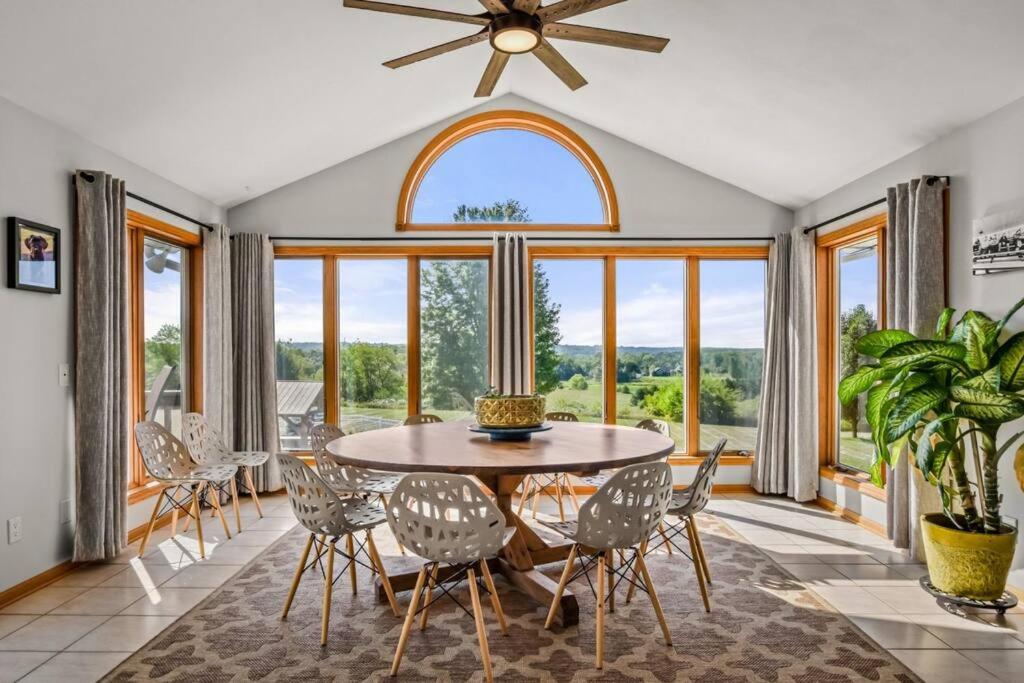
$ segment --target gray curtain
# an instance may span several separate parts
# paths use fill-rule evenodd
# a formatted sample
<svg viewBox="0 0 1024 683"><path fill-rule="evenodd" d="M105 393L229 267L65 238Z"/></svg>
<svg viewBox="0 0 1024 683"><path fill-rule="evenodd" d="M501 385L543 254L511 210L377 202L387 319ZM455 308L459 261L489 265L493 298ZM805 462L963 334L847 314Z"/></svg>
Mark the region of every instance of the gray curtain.
<svg viewBox="0 0 1024 683"><path fill-rule="evenodd" d="M887 189L888 221L886 232L886 327L905 329L916 335L929 338L933 335L936 322L945 305L945 225L943 195L945 181L933 177L912 180ZM918 515L937 509L938 499L931 487L924 484L905 451L887 477L887 532L896 547L909 548L914 557L921 554L918 524Z"/></svg>
<svg viewBox="0 0 1024 683"><path fill-rule="evenodd" d="M273 283L273 247L267 235L239 233L232 238L230 252L234 378L233 390L234 446L235 450L278 451L278 435L276 397ZM273 491L281 488L283 484L275 456L271 457L263 467L253 469L254 483L259 491Z"/></svg>
<svg viewBox="0 0 1024 683"><path fill-rule="evenodd" d="M815 500L818 488L817 404L814 289L815 283L814 239L796 227L790 234L779 234L770 248L766 289L766 333L761 402L759 409L759 425L752 471L752 485L759 493L788 495L799 501Z"/></svg>
<svg viewBox="0 0 1024 683"><path fill-rule="evenodd" d="M529 322L529 297L530 275L527 242L525 235L508 234L503 236L495 234L493 242L491 326L491 385L503 394L527 394L531 392L532 364Z"/></svg>
<svg viewBox="0 0 1024 683"><path fill-rule="evenodd" d="M203 231L204 330L203 412L208 422L220 431L227 443L228 448L232 448L234 434L232 414L233 362L232 348L230 234L226 225L215 225L212 231Z"/></svg>
<svg viewBox="0 0 1024 683"><path fill-rule="evenodd" d="M75 313L75 446L76 468L76 524L73 559L77 562L110 559L127 545L127 489L129 456L130 386L131 365L129 361L125 193L124 182L99 171L78 171L75 175L77 225L74 237Z"/></svg>

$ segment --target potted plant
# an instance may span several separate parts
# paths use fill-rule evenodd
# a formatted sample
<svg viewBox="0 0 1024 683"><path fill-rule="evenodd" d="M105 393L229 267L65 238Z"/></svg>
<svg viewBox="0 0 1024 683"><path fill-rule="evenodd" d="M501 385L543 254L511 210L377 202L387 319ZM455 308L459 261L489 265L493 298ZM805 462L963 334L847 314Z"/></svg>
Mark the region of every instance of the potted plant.
<svg viewBox="0 0 1024 683"><path fill-rule="evenodd" d="M1020 432L1000 440L999 427L1024 415L1024 331L1001 341L1006 323L1024 304L1022 299L999 322L978 311L968 311L951 327L955 310L947 308L940 316L933 339L921 339L902 329L881 330L865 335L855 344L858 352L876 361L858 368L839 383L838 396L844 405L866 393L866 415L876 451L870 477L881 487L883 465L893 466L905 447L926 480L938 488L944 513L922 515L922 536L931 582L935 587L950 594L981 600L997 600L1003 593L1016 546L1017 528L1001 515L999 463L1024 433ZM1016 452L1015 469L1018 482L1024 488L1024 444Z"/></svg>

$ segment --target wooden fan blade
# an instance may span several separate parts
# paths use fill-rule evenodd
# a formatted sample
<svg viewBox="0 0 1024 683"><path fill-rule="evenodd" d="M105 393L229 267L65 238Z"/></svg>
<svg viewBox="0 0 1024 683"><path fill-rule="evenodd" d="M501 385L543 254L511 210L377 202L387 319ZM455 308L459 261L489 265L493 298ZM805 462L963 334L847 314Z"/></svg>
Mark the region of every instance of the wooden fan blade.
<svg viewBox="0 0 1024 683"><path fill-rule="evenodd" d="M480 81L474 97L487 97L491 95L509 59L510 54L494 50L487 66Z"/></svg>
<svg viewBox="0 0 1024 683"><path fill-rule="evenodd" d="M479 25L488 25L492 18L487 15L473 15L434 9L416 7L372 0L344 0L345 7L420 17Z"/></svg>
<svg viewBox="0 0 1024 683"><path fill-rule="evenodd" d="M623 2L626 0L562 0L553 4L540 9L537 14L546 22L552 22L561 21L568 18L599 9Z"/></svg>
<svg viewBox="0 0 1024 683"><path fill-rule="evenodd" d="M621 48L660 53L669 44L669 39L658 37L593 27L556 23L544 24L543 33L546 37L584 42Z"/></svg>
<svg viewBox="0 0 1024 683"><path fill-rule="evenodd" d="M393 69L401 67L465 47L484 41L488 39L488 33L486 29L475 34L438 45L404 56L383 63L383 65Z"/></svg>
<svg viewBox="0 0 1024 683"><path fill-rule="evenodd" d="M480 3L490 12L495 15L508 13L508 8L502 0L479 0Z"/></svg>
<svg viewBox="0 0 1024 683"><path fill-rule="evenodd" d="M573 91L577 90L587 84L585 78L547 41L542 39L541 43L534 49L533 54L541 61Z"/></svg>
<svg viewBox="0 0 1024 683"><path fill-rule="evenodd" d="M513 7L517 10L530 14L534 14L537 10L540 4L541 0L514 0Z"/></svg>

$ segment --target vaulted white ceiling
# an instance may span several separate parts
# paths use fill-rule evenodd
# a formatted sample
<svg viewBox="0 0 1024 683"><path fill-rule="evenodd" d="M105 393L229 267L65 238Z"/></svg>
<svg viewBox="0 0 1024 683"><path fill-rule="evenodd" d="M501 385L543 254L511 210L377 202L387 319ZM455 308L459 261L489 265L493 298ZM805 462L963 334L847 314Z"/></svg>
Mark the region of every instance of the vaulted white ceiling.
<svg viewBox="0 0 1024 683"><path fill-rule="evenodd" d="M631 0L570 20L575 23L662 35L673 39L662 56L562 41L557 46L591 83L573 94L531 56L513 57L493 96L514 92L778 203L798 207L1024 95L1023 1L1011 0ZM221 205L234 205L476 105L472 93L490 54L486 42L393 72L379 65L381 61L474 32L472 26L346 9L336 0L0 0L0 95L15 102ZM474 13L482 10L477 0L391 0L402 3Z"/></svg>

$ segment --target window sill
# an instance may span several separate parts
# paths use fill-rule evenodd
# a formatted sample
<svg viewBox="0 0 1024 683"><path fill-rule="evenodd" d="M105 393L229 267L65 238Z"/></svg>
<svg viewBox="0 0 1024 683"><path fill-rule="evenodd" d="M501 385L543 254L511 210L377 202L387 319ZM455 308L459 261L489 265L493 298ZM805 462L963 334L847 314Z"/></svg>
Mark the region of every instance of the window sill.
<svg viewBox="0 0 1024 683"><path fill-rule="evenodd" d="M861 473L853 473L841 470L833 466L822 466L819 470L820 477L828 479L845 488L855 490L863 494L880 501L886 501L887 497L885 490L876 486L870 482L868 475Z"/></svg>
<svg viewBox="0 0 1024 683"><path fill-rule="evenodd" d="M745 455L735 454L723 454L719 461L719 466L749 466L753 464L753 456ZM706 454L694 456L678 454L669 457L668 461L670 465L681 466L688 466L699 465L704 461Z"/></svg>
<svg viewBox="0 0 1024 683"><path fill-rule="evenodd" d="M152 497L158 495L163 488L155 480L143 485L134 487L129 489L127 498L129 506Z"/></svg>

